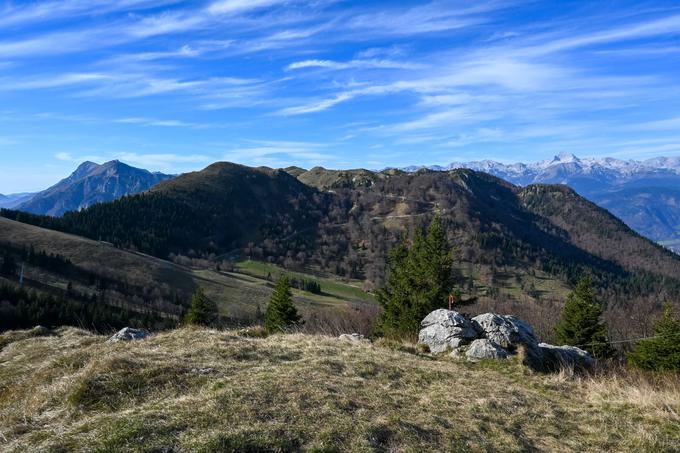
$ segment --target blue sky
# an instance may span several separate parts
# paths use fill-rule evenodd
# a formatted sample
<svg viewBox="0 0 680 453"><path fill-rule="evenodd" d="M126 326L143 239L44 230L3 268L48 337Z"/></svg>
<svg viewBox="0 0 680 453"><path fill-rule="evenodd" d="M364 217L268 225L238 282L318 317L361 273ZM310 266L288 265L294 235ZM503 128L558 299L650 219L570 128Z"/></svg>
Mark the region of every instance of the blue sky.
<svg viewBox="0 0 680 453"><path fill-rule="evenodd" d="M105 161L116 158L134 165L165 172L182 172L202 168L213 161L228 160L250 165L356 167L378 168L419 164L445 164L461 160L536 161L560 153L642 159L661 155L680 156L680 6L677 2L614 1L463 1L219 0L193 1L163 0L0 0L0 193L40 190L71 172L83 160Z"/></svg>

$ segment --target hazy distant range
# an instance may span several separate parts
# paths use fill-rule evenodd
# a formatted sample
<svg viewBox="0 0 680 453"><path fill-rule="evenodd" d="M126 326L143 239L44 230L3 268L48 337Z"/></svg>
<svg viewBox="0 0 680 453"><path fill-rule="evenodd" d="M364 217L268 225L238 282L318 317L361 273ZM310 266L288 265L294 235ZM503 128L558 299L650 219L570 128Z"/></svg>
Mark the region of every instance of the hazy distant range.
<svg viewBox="0 0 680 453"><path fill-rule="evenodd" d="M548 160L535 163L520 163L506 164L489 160L469 162L455 162L447 166L431 166L426 168L443 171L458 168L467 168L492 174L517 185L540 184L566 184L585 197L611 212L639 233L680 253L680 157L662 157L641 161L610 158L579 158L572 154L565 153ZM406 167L405 171L416 171L422 167Z"/></svg>

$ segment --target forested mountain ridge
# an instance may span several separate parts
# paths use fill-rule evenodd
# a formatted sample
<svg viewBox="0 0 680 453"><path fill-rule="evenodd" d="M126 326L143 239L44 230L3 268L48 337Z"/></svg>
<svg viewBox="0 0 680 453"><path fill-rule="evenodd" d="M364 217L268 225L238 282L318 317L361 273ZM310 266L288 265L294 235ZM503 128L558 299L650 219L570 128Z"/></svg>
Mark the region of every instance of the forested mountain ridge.
<svg viewBox="0 0 680 453"><path fill-rule="evenodd" d="M14 218L92 238L105 240L121 247L137 250L164 258L170 253L185 254L192 250L198 255L218 254L241 247L252 241L260 242L268 238L280 238L317 224L324 214L318 210L326 204L323 200L328 197L305 185L284 171L265 168L251 168L229 163L216 163L199 172L188 173L161 183L145 193L125 197L110 203L95 205L79 212L68 212L61 220L15 212Z"/></svg>
<svg viewBox="0 0 680 453"><path fill-rule="evenodd" d="M41 214L53 216L60 216L69 211L76 211L90 206L99 203L112 201L126 195L142 192L149 189L160 182L175 177L159 173L152 173L148 171L130 166L118 161L112 161L101 165L91 162L86 162L82 164L69 176L48 189L32 195L14 207L19 210L36 214Z"/></svg>
<svg viewBox="0 0 680 453"><path fill-rule="evenodd" d="M571 242L597 256L615 262L628 269L642 269L649 272L658 273L671 278L678 278L678 256L637 233L608 211L585 199L566 186L544 185L528 185L519 191L519 197L528 209L548 219L554 225L566 232Z"/></svg>
<svg viewBox="0 0 680 453"><path fill-rule="evenodd" d="M516 307L526 318L539 309L555 314L565 292L583 272L591 274L617 316L629 316L632 303L641 316L660 307L663 300L676 300L680 294L680 258L636 234L621 221L564 186L515 186L489 174L464 169L441 172L424 170L413 173L391 170L377 173L366 170L335 171L316 168L307 172L248 167L227 163L216 163L199 172L187 174L159 184L150 191L68 214L60 219L3 211L10 218L97 239L164 258L180 255L210 260L243 257L272 262L293 270L306 269L364 281L368 290L381 286L385 278L385 265L390 248L404 234L428 223L438 213L444 221L449 239L456 249L456 283L462 290L465 298L483 303Z"/></svg>

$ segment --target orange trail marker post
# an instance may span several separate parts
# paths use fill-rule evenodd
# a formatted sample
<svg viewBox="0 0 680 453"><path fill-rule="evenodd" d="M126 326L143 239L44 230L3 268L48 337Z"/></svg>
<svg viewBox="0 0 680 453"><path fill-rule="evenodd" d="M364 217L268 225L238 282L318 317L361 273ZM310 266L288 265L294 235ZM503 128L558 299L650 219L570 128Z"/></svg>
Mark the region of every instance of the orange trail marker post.
<svg viewBox="0 0 680 453"><path fill-rule="evenodd" d="M449 297L449 310L452 311L456 298L457 297L453 294L450 294Z"/></svg>

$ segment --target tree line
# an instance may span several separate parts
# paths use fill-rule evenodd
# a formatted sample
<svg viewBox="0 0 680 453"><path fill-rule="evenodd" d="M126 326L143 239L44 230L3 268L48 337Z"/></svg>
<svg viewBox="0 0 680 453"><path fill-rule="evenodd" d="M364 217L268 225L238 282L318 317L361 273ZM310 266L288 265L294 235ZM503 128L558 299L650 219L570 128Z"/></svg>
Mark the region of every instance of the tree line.
<svg viewBox="0 0 680 453"><path fill-rule="evenodd" d="M0 331L30 328L40 325L47 327L74 326L100 331L107 331L128 326L138 327L161 326L169 327L168 322L160 318L154 313L150 312L140 313L99 303L96 297L89 298L81 295L52 295L23 289L7 284L0 284Z"/></svg>

